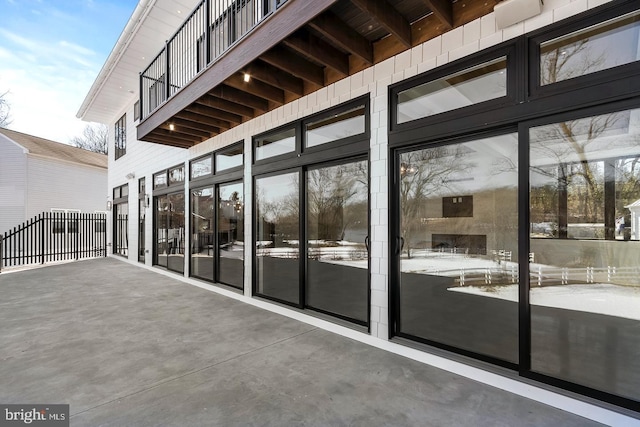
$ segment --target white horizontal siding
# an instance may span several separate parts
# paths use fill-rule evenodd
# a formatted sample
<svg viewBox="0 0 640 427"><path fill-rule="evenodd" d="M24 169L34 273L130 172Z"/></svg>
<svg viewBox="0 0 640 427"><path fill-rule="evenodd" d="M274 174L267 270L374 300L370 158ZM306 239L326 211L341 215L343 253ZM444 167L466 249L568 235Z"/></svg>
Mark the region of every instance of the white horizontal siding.
<svg viewBox="0 0 640 427"><path fill-rule="evenodd" d="M26 155L21 147L8 140L2 135L0 135L0 234L5 232L21 223L25 220L26 163Z"/></svg>
<svg viewBox="0 0 640 427"><path fill-rule="evenodd" d="M107 183L107 171L103 169L75 164L32 155L28 155L27 166L27 193L26 214L28 218L43 212L49 211L53 208L66 209L75 209L85 212L104 211L106 207L106 199L105 195Z"/></svg>

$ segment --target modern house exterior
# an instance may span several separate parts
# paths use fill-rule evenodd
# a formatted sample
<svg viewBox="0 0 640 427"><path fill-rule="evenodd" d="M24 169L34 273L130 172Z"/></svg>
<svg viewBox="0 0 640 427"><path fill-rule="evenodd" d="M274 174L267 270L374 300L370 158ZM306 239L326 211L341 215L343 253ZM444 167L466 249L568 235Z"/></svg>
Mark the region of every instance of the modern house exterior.
<svg viewBox="0 0 640 427"><path fill-rule="evenodd" d="M107 200L105 196L107 185L107 156L12 130L0 128L0 235L41 213L51 212L63 214L68 212L89 213L105 211Z"/></svg>
<svg viewBox="0 0 640 427"><path fill-rule="evenodd" d="M80 118L110 125L109 184L113 253L150 268L158 268L192 283L326 328L604 422L631 422L640 416L640 244L637 221L640 192L640 3L626 0L555 0L455 1L441 0L195 1L141 0L77 114Z"/></svg>

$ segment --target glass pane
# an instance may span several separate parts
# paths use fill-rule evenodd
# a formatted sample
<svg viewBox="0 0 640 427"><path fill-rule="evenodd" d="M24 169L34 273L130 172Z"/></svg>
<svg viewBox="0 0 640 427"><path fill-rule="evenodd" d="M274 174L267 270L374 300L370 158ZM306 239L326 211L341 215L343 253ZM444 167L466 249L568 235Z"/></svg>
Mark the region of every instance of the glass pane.
<svg viewBox="0 0 640 427"><path fill-rule="evenodd" d="M146 192L146 183L145 185L146 179L144 178L140 178L139 181L139 187L138 192L139 190L139 196L144 195Z"/></svg>
<svg viewBox="0 0 640 427"><path fill-rule="evenodd" d="M403 123L413 120L426 117L489 100L502 97L507 95L507 73L506 69L507 61L505 56L497 59L440 79L433 81L399 92L397 96L397 123Z"/></svg>
<svg viewBox="0 0 640 427"><path fill-rule="evenodd" d="M326 118L306 124L305 143L305 147L312 147L351 136L365 133L365 106L359 106L348 111Z"/></svg>
<svg viewBox="0 0 640 427"><path fill-rule="evenodd" d="M217 229L219 249L218 252L219 274L218 281L242 289L243 287L244 269L244 207L243 186L242 182L235 183L219 186L218 203L218 218Z"/></svg>
<svg viewBox="0 0 640 427"><path fill-rule="evenodd" d="M156 233L155 262L158 265L166 267L168 258L168 242L167 235L168 231L169 205L169 200L167 195L161 196L155 198L156 213L155 220Z"/></svg>
<svg viewBox="0 0 640 427"><path fill-rule="evenodd" d="M421 338L518 364L518 203L518 167L517 134L509 134L458 144L424 149L401 154L399 175L400 187L399 197L401 220L400 225L402 249L400 255L401 278L400 295L400 326L402 332Z"/></svg>
<svg viewBox="0 0 640 427"><path fill-rule="evenodd" d="M191 179L193 179L204 176L211 175L212 173L212 160L210 155L206 157L201 159L195 160L191 162Z"/></svg>
<svg viewBox="0 0 640 427"><path fill-rule="evenodd" d="M577 77L637 61L640 59L640 12L636 12L542 43L540 47L541 56L540 61L540 84L545 85Z"/></svg>
<svg viewBox="0 0 640 427"><path fill-rule="evenodd" d="M175 193L168 195L169 201L168 227L167 232L167 269L183 273L184 269L185 230L185 220L184 216L185 212L184 193Z"/></svg>
<svg viewBox="0 0 640 427"><path fill-rule="evenodd" d="M162 172L157 174L156 173L153 177L154 181L154 188L162 187L167 185L167 179L166 172Z"/></svg>
<svg viewBox="0 0 640 427"><path fill-rule="evenodd" d="M128 256L128 203L121 203L114 205L115 210L114 239L114 254L124 256Z"/></svg>
<svg viewBox="0 0 640 427"><path fill-rule="evenodd" d="M126 198L124 197L128 197L129 192L128 189L128 185L124 185L122 186L121 187L121 197Z"/></svg>
<svg viewBox="0 0 640 427"><path fill-rule="evenodd" d="M236 167L243 166L243 155L244 149L243 145L239 145L233 149L224 151L225 152L216 153L215 157L216 167L216 172Z"/></svg>
<svg viewBox="0 0 640 427"><path fill-rule="evenodd" d="M255 160L257 161L271 157L295 151L295 129L291 129L284 132L257 139L255 142Z"/></svg>
<svg viewBox="0 0 640 427"><path fill-rule="evenodd" d="M212 281L214 281L214 261L213 256L215 241L213 230L214 224L214 191L212 187L191 191L191 207L192 211L191 220L192 237L191 246L191 275L197 277Z"/></svg>
<svg viewBox="0 0 640 427"><path fill-rule="evenodd" d="M113 198L114 200L120 198L121 196L121 187L117 187L113 189Z"/></svg>
<svg viewBox="0 0 640 427"><path fill-rule="evenodd" d="M184 172L184 166L180 166L169 170L169 185L184 182L185 175Z"/></svg>
<svg viewBox="0 0 640 427"><path fill-rule="evenodd" d="M551 124L530 129L530 279L532 370L583 385L640 401L640 366L637 362L640 346L640 202L640 109L636 109Z"/></svg>
<svg viewBox="0 0 640 427"><path fill-rule="evenodd" d="M366 160L353 163L310 170L307 174L307 213L308 223L307 299L306 304L311 307L364 322L368 322L368 251L365 243L368 235L368 169Z"/></svg>
<svg viewBox="0 0 640 427"><path fill-rule="evenodd" d="M269 177L257 178L255 191L256 207L257 233L256 237L257 287L258 293L297 304L299 303L299 217L299 174L295 172Z"/></svg>

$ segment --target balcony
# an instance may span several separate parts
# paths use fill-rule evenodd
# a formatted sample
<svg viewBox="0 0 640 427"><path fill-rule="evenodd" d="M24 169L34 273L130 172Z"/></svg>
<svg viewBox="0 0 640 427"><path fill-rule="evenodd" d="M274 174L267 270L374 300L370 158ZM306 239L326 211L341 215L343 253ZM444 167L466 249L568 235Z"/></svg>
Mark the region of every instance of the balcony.
<svg viewBox="0 0 640 427"><path fill-rule="evenodd" d="M403 0L313 0L202 0L150 64L140 75L140 103L141 121L137 131L139 140L187 148L206 140L231 128L364 69L491 12L497 1Z"/></svg>

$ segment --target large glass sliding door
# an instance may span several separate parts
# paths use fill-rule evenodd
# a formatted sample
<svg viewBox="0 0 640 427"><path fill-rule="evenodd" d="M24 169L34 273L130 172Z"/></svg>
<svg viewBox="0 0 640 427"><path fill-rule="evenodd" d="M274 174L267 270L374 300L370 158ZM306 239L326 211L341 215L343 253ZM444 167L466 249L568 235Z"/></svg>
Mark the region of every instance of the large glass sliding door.
<svg viewBox="0 0 640 427"><path fill-rule="evenodd" d="M191 190L191 227L192 231L191 240L191 275L205 280L214 281L214 263L213 259L215 244L214 223L215 225L214 210L215 204L214 189L211 187L199 189Z"/></svg>
<svg viewBox="0 0 640 427"><path fill-rule="evenodd" d="M300 179L300 171L295 171L278 175L256 178L255 182L256 224L256 287L259 294L298 305L300 301L300 239L300 195L299 191Z"/></svg>
<svg viewBox="0 0 640 427"><path fill-rule="evenodd" d="M530 241L531 367L532 371L640 401L640 249L640 108L555 122L530 128Z"/></svg>
<svg viewBox="0 0 640 427"><path fill-rule="evenodd" d="M518 135L511 133L442 146L427 147L399 153L397 159L398 199L400 227L397 245L400 274L399 299L399 332L421 340L514 364L518 362Z"/></svg>
<svg viewBox="0 0 640 427"><path fill-rule="evenodd" d="M218 209L216 227L217 240L218 244L216 252L218 271L218 282L242 289L244 282L244 208L243 183L241 182L217 185L217 191Z"/></svg>
<svg viewBox="0 0 640 427"><path fill-rule="evenodd" d="M180 273L184 272L185 227L185 221L184 214L185 212L184 193L174 193L155 197L156 211L156 216L155 220L156 228L156 264Z"/></svg>
<svg viewBox="0 0 640 427"><path fill-rule="evenodd" d="M307 236L306 306L365 323L368 318L368 174L367 161L359 161L351 163L308 169L306 184Z"/></svg>

